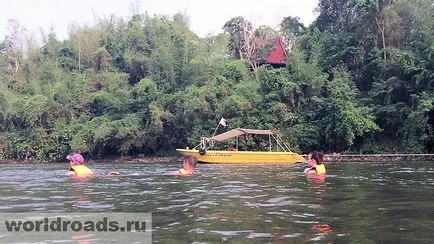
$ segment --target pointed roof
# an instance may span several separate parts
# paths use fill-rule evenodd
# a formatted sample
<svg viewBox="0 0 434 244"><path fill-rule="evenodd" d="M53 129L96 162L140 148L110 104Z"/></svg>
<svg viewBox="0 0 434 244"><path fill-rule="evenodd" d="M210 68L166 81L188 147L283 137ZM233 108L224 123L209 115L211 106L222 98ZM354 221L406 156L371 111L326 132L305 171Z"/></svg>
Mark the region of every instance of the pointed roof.
<svg viewBox="0 0 434 244"><path fill-rule="evenodd" d="M267 59L267 63L274 64L286 64L287 60L287 54L285 49L285 45L282 39L280 36L275 39L275 43L273 49L273 51L268 55Z"/></svg>

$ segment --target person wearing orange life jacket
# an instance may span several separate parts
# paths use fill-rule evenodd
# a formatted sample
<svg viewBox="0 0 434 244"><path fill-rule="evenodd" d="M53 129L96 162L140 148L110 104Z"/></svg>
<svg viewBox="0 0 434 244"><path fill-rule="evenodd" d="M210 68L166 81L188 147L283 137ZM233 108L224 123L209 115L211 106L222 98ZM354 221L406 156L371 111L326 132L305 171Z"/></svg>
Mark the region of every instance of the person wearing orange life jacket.
<svg viewBox="0 0 434 244"><path fill-rule="evenodd" d="M183 168L179 169L179 170L168 173L167 175L174 175L187 176L191 176L195 174L194 170L197 164L197 160L195 157L191 156L185 156L183 159Z"/></svg>
<svg viewBox="0 0 434 244"><path fill-rule="evenodd" d="M71 176L91 176L95 175L91 169L84 165L84 158L81 154L77 153L73 153L75 154L69 155L65 158L69 160L70 168L66 174L66 175Z"/></svg>
<svg viewBox="0 0 434 244"><path fill-rule="evenodd" d="M308 159L307 161L309 168L306 168L304 171L305 174L320 174L325 175L326 173L326 168L324 162L323 164L323 160L324 154L320 152L314 151L308 154Z"/></svg>
<svg viewBox="0 0 434 244"><path fill-rule="evenodd" d="M84 157L79 153L75 153L71 155L69 155L65 158L68 159L70 164L70 168L68 172L65 174L68 176L74 176L81 177L94 176L96 175L91 169L84 165ZM116 171L112 171L107 174L107 176L115 176L120 175L120 173Z"/></svg>

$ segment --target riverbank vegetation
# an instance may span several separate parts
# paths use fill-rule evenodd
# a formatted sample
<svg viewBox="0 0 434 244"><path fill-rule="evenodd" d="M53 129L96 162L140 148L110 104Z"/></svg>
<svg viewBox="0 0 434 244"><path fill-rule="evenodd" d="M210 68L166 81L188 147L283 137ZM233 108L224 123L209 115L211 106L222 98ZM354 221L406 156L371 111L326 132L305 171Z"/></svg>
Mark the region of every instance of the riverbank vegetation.
<svg viewBox="0 0 434 244"><path fill-rule="evenodd" d="M228 119L231 128L239 127L278 130L295 151L304 153L314 149L330 152L376 153L381 152L434 153L434 8L431 0L396 1L352 0L333 1L319 0L317 19L309 26L305 26L296 18L289 16L283 19L279 29L263 26L254 29L249 21L241 17L230 19L222 28L222 34L200 38L188 28L188 15L164 16L135 15L127 19L114 17L100 19L93 25L74 25L67 40L59 40L53 32L43 35L43 44L38 46L16 21L9 21L10 31L0 42L0 157L12 159L61 160L72 150L81 149L87 156L95 158L118 156L151 155L157 156L176 153L173 149L196 146L201 136L211 135L221 117ZM258 64L277 36L282 36L290 46L286 68ZM263 40L264 45L255 45L258 40Z"/></svg>

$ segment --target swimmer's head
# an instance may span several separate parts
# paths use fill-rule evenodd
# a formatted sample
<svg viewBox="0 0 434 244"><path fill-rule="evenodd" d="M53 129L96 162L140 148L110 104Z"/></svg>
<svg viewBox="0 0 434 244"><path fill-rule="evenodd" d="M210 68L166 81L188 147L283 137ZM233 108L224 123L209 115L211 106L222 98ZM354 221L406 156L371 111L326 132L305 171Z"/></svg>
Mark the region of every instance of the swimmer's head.
<svg viewBox="0 0 434 244"><path fill-rule="evenodd" d="M183 166L186 167L195 168L197 164L197 158L192 156L184 156L183 161Z"/></svg>
<svg viewBox="0 0 434 244"><path fill-rule="evenodd" d="M308 158L311 159L316 160L314 161L318 164L322 164L323 163L323 159L324 155L323 153L316 151L314 151L310 153L309 154Z"/></svg>
<svg viewBox="0 0 434 244"><path fill-rule="evenodd" d="M71 154L73 155L69 155L65 158L69 160L71 165L77 165L84 164L84 159L82 155L78 154Z"/></svg>

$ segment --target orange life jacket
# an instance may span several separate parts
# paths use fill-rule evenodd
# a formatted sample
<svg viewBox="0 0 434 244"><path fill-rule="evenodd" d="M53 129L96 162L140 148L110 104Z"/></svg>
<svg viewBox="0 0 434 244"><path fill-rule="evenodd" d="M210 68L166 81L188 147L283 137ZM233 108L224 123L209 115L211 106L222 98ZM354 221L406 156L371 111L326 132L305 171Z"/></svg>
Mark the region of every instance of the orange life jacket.
<svg viewBox="0 0 434 244"><path fill-rule="evenodd" d="M79 165L71 166L71 168L76 174L76 176L83 176L94 175L93 171L84 165L80 164L82 165Z"/></svg>
<svg viewBox="0 0 434 244"><path fill-rule="evenodd" d="M316 172L319 174L326 174L326 169L324 164L322 164L324 163L320 164L316 166L315 167Z"/></svg>
<svg viewBox="0 0 434 244"><path fill-rule="evenodd" d="M180 175L193 175L194 173L193 172L191 173L184 169L185 168L180 168L182 169L178 169L180 170L178 171Z"/></svg>

